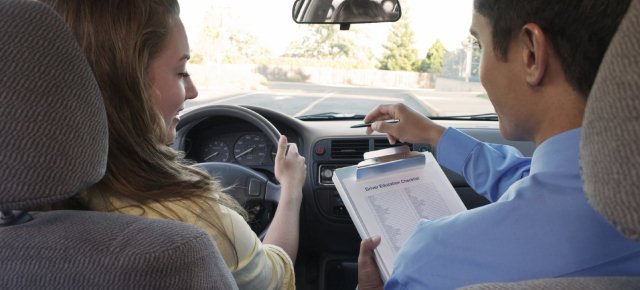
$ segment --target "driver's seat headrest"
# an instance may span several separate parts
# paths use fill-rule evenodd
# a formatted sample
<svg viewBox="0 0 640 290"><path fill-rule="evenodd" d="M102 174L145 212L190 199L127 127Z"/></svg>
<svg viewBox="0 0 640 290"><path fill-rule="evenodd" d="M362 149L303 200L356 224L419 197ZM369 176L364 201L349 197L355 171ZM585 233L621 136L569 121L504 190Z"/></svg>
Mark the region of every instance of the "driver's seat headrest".
<svg viewBox="0 0 640 290"><path fill-rule="evenodd" d="M99 181L105 175L108 146L108 130L106 113L98 85L86 60L73 35L59 16L43 4L35 1L3 0L0 4L1 15L0 20L0 64L0 157L0 210L15 210L28 208L66 199L81 190Z"/></svg>
<svg viewBox="0 0 640 290"><path fill-rule="evenodd" d="M632 1L627 13L609 47L601 65L595 82L588 100L583 127L583 132L580 153L585 192L592 206L624 234L634 240L640 242L640 1Z"/></svg>

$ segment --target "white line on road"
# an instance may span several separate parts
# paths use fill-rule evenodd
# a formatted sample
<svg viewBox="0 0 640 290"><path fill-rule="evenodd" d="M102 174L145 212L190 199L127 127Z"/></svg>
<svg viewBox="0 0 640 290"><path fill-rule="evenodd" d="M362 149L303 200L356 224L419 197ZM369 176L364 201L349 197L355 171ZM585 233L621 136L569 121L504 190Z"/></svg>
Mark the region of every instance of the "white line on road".
<svg viewBox="0 0 640 290"><path fill-rule="evenodd" d="M310 110L316 105L321 102L327 99L333 95L334 95L334 93L330 93L315 101L300 111L293 115L293 117L298 117L304 114Z"/></svg>
<svg viewBox="0 0 640 290"><path fill-rule="evenodd" d="M221 99L214 101L213 101L208 104L217 104L223 102L234 100L240 98L249 96L253 95L257 95L259 93L246 93L248 94L244 94L230 97Z"/></svg>
<svg viewBox="0 0 640 290"><path fill-rule="evenodd" d="M388 102L401 102L405 99L401 98L391 97L371 96L355 95L349 95L339 94L341 95L336 95L334 98L354 99L369 100Z"/></svg>

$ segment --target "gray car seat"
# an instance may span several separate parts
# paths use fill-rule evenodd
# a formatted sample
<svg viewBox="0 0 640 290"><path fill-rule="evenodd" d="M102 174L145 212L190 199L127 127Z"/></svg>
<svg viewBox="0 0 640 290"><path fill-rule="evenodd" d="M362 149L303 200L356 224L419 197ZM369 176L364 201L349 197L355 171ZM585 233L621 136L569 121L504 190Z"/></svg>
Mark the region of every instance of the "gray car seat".
<svg viewBox="0 0 640 290"><path fill-rule="evenodd" d="M106 169L107 147L107 118L98 86L76 41L57 14L41 3L27 0L0 0L0 212L0 287L4 289L38 288L55 289L79 288L156 289L233 289L237 287L213 241L206 233L192 226L175 221L155 220L117 214L73 210L42 212L26 211L30 209L64 200L100 180Z"/></svg>
<svg viewBox="0 0 640 290"><path fill-rule="evenodd" d="M640 0L633 0L628 11L608 49L589 97L583 127L580 153L584 188L590 204L626 236L640 243L640 17ZM548 279L511 283L474 285L463 289L640 289L640 277L581 277L577 278Z"/></svg>

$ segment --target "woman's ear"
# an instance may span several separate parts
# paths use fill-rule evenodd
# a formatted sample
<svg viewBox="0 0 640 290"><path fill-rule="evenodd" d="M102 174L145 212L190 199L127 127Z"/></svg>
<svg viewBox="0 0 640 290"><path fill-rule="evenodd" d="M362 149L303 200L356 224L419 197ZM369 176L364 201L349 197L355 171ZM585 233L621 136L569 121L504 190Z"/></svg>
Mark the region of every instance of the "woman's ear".
<svg viewBox="0 0 640 290"><path fill-rule="evenodd" d="M524 25L520 31L519 38L522 45L522 59L526 75L526 80L530 86L538 86L542 81L546 71L549 51L548 50L546 36L540 27L537 24L529 23Z"/></svg>

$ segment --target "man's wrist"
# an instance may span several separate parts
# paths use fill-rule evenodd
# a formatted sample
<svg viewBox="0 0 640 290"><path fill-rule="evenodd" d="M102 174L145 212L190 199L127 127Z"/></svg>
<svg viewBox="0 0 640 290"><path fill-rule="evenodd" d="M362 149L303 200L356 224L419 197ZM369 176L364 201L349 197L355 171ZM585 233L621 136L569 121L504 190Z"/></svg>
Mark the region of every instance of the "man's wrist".
<svg viewBox="0 0 640 290"><path fill-rule="evenodd" d="M427 143L433 145L433 146L437 146L442 136L446 130L446 127L444 127L439 125L435 125L427 131L429 135L427 139Z"/></svg>

